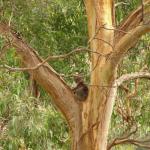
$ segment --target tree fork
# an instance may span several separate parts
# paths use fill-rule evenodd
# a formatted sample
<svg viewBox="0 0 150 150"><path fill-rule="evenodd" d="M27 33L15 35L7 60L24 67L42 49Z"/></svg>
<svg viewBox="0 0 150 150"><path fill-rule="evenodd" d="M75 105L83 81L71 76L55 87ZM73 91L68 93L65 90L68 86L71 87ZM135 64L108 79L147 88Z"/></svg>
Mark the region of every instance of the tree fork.
<svg viewBox="0 0 150 150"><path fill-rule="evenodd" d="M123 56L124 53L142 36L142 34L149 32L150 30L149 24L148 23L145 27L141 25L142 19L141 20L142 15L139 15L142 10L138 8L135 14L133 13L127 21L123 23L122 27L119 27L120 30L124 29L133 33L134 39L129 35L118 33L115 38L113 26L115 26L114 7L113 0L85 0L86 11L87 13L88 27L91 49L96 53L91 53L91 68L92 70L90 83L89 88L89 96L85 102L80 102L76 100L71 89L55 71L48 63L42 63L43 61L34 51L34 50L14 34L10 33L9 27L8 27L0 23L0 33L6 37L10 37L12 46L15 47L17 52L21 57L26 67L31 68L37 66L38 64L42 64L40 67L34 70L30 70L29 72L33 77L52 97L55 104L59 109L65 117L70 128L72 139L72 150L107 150L107 139L110 121L116 94L117 90L117 85L115 81L117 67L119 62ZM130 21L134 15L139 17L134 19L134 26ZM150 9L146 9L146 13L145 16L150 13ZM147 23L150 22L150 18L147 17ZM115 42L120 36L119 43ZM126 23L130 27L126 29ZM150 0L146 0L148 4ZM138 24L140 26L135 28ZM133 42L130 42L132 38Z"/></svg>

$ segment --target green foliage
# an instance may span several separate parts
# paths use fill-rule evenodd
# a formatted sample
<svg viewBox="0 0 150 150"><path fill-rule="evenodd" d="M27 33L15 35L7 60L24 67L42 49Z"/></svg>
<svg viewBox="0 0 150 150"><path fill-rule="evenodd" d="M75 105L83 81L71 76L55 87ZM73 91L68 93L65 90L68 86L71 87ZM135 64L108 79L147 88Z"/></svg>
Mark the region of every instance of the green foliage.
<svg viewBox="0 0 150 150"><path fill-rule="evenodd" d="M0 135L0 145L5 149L14 150L25 147L32 150L50 149L65 150L69 149L70 138L68 134L68 129L60 114L52 107L49 96L41 88L41 95L40 99L36 99L30 96L30 93L28 89L28 81L25 80L26 76L22 73L9 73L5 71L1 71L0 98L0 113L1 123L3 127L3 131ZM66 3L60 0L56 1L35 1L9 0L7 1L1 1L1 9L4 10L1 20L9 22L18 33L33 47L38 50L39 54L45 57L49 55L56 55L66 53L79 46L85 46L87 39L87 31L86 18L84 14L83 4L78 1L66 1ZM58 61L50 62L51 64L59 73L70 74L76 72L87 71L84 61L87 56L81 54L80 56L75 55L74 59L67 59L63 61ZM2 64L7 64L11 66L20 66L20 61L17 56L14 49L10 48L0 62ZM5 41L1 40L1 49L5 42ZM38 102L38 106L34 104ZM6 118L7 122L4 122Z"/></svg>
<svg viewBox="0 0 150 150"><path fill-rule="evenodd" d="M57 55L61 54L66 53L80 46L86 46L87 42L87 25L84 7L83 6L83 2L79 1L66 1L62 0L42 1L32 1L28 0L24 1L20 0L9 0L7 1L3 1L2 9L7 8L4 12L2 19L9 22L13 26L16 31L20 33L23 38L33 47L44 57L46 57L49 55ZM77 57L71 60L57 61L51 62L51 64L58 72L66 74L66 73L71 74L76 71L80 72L84 71L87 72L87 69L79 70L84 67L88 68L88 66L84 63L86 58L83 54L82 57Z"/></svg>
<svg viewBox="0 0 150 150"><path fill-rule="evenodd" d="M25 73L17 72L10 72L0 69L0 150L2 148L6 150L16 150L20 148L26 148L29 150L40 150L44 149L49 150L70 150L70 139L66 123L59 113L52 104L49 95L47 95L43 89L40 89L41 95L39 99L33 98L30 94L28 81ZM87 24L85 10L82 0L4 0L0 0L0 12L1 14L0 21L9 22L14 29L14 31L19 33L24 40L37 50L40 55L45 58L49 55L57 55L66 53L80 46L87 46L88 37L87 32ZM137 134L135 136L143 137L150 132L149 124L150 112L150 102L149 100L150 94L149 90L150 86L149 82L140 79L138 86L137 95L131 99L132 114L134 119L139 127ZM138 45L127 53L125 58L120 64L118 72L118 76L127 73L138 71L144 66L150 67L150 53L149 49L150 39L148 34L142 37ZM78 54L64 60L58 60L49 62L54 69L60 73L67 75L73 74L76 72L81 72L86 75L88 74L89 64L89 54ZM124 121L121 115L118 114L117 109L117 104L118 100L121 101L121 105L125 110L127 106L126 96L124 91L120 88L118 95L117 100L112 119L110 134L110 140L123 134L129 126ZM116 19L117 25L133 10L142 2L139 0L116 0L116 3L121 2L127 3L119 5L116 9ZM5 64L12 66L20 66L21 64L20 60L16 54L14 49L10 47L0 60L0 65ZM129 145L125 146L118 146L113 149L120 150L124 149L129 150L136 148ZM132 92L134 89L134 81L125 83ZM5 43L4 39L0 36L0 54ZM65 79L70 83L70 79Z"/></svg>
<svg viewBox="0 0 150 150"><path fill-rule="evenodd" d="M22 78L23 74L21 73L11 73L11 77L8 73L3 72L3 76L1 73L0 80L1 84L0 89L0 121L1 119L0 125L1 129L0 138L0 145L5 149L11 150L15 150L23 146L29 148L27 149L36 150L47 149L51 150L52 148L57 149L65 149L63 150L69 149L69 143L70 139L68 133L68 129L65 122L62 119L60 113L55 110L50 103L51 102L47 103L43 98L49 99L45 96L38 100L30 96L27 87L28 82Z"/></svg>
<svg viewBox="0 0 150 150"><path fill-rule="evenodd" d="M114 110L111 124L110 135L110 141L116 137L121 137L127 135L134 130L136 125L138 127L138 131L129 138L140 139L144 139L146 135L147 136L149 137L150 130L149 126L150 122L149 120L150 116L150 103L149 99L150 95L150 84L148 80L140 79L138 82L136 95L130 98L128 104L128 100L127 95L124 89L120 88L119 91ZM149 65L150 58L149 48L150 42L149 44L150 39L149 34L145 34L140 40L136 46L131 49L127 52L125 57L121 63L118 70L118 76L129 73L139 71L144 67L150 70ZM141 5L141 1L133 0L119 1L117 0L116 3L123 2L123 3L117 6L116 13L117 24L119 24L123 19L124 18L137 7ZM118 106L126 113L128 114L127 110L130 109L132 118L134 120L134 124L131 125L131 124L127 122L119 112L118 110ZM135 81L133 80L124 84L124 86L128 88L131 93L135 90ZM125 146L125 145L121 146L117 146L112 149L117 150L122 150L127 149L135 150L136 148L135 146L133 147L129 145ZM142 150L142 148L138 148L136 149Z"/></svg>
<svg viewBox="0 0 150 150"><path fill-rule="evenodd" d="M123 19L124 18L128 16L132 11L133 10L139 6L140 5L142 5L142 1L140 0L115 0L115 3L119 5L116 6L116 23L119 24Z"/></svg>
<svg viewBox="0 0 150 150"><path fill-rule="evenodd" d="M130 138L139 139L145 139L145 137L149 137L150 129L149 127L150 123L149 119L150 117L150 100L149 102L150 94L150 84L149 80L144 79L140 79L138 82L136 95L135 95L129 99L129 103L130 105L129 106L127 102L128 100L127 95L124 90L120 88L119 91L114 110L111 124L110 135L110 139L114 139L112 138L117 137L123 136L134 130L135 126L137 126L138 130L136 134L131 136ZM149 45L149 36L148 34L144 36L143 36L138 44L128 52L126 56L119 67L118 74L118 76L128 73L140 71L143 67L143 66L147 68L149 71L149 60L147 59L150 55L149 51L149 47L146 45ZM131 111L131 115L133 120L134 120L134 124L130 125L126 122L120 113L118 113L118 105L125 113L127 109L128 111L128 106ZM124 84L132 93L135 89L135 80L132 80ZM117 149L122 150L123 148L119 146ZM135 146L131 149L135 150ZM142 150L142 148L139 148L139 150Z"/></svg>

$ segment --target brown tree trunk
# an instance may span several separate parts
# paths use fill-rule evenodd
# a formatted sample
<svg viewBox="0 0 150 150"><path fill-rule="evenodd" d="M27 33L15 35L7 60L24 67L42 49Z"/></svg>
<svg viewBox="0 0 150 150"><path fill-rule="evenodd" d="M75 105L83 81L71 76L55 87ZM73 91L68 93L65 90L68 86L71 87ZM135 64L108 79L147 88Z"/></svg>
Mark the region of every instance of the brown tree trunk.
<svg viewBox="0 0 150 150"><path fill-rule="evenodd" d="M79 141L80 149L93 150L106 150L107 144L107 138L110 118L112 111L113 103L108 100L110 92L111 87L115 78L116 73L116 69L109 59L109 54L113 51L114 31L105 29L105 27L112 28L114 21L114 12L113 14L114 6L112 0L87 0L85 1L88 18L88 26L92 51L96 51L97 53L92 53L91 57L92 71L91 76L90 91L88 99L83 105L82 110L82 133ZM100 53L100 55L96 54Z"/></svg>
<svg viewBox="0 0 150 150"><path fill-rule="evenodd" d="M72 140L72 150L107 150L107 139L110 121L117 88L116 79L115 81L117 67L119 62L128 49L132 47L143 34L150 31L150 27L149 25L150 21L150 17L144 18L147 22L142 26L141 24L143 19L142 16L142 7L139 8L130 15L120 26L117 31L122 30L123 32L114 33L115 29L114 28L115 24L114 15L114 7L113 0L85 0L86 10L87 12L88 26L90 41L91 51L95 51L91 55L91 81L89 87L89 96L85 102L80 102L76 100L74 95L71 89L63 80L55 70L39 57L33 49L26 43L19 38L12 32L8 26L4 24L0 24L0 34L7 38L11 36L12 45L16 48L17 53L21 56L23 62L27 68L22 69L29 72L33 77L51 96L55 104L63 114L67 121L70 129ZM150 10L148 7L145 7L145 16L149 16ZM126 31L130 31L130 34L126 34ZM59 58L57 57L52 57L52 56L48 58ZM150 0L147 0L147 5L150 1ZM37 69L36 66L41 66ZM18 68L13 70L19 70Z"/></svg>
<svg viewBox="0 0 150 150"><path fill-rule="evenodd" d="M117 90L117 86L115 82L117 67L119 62L123 55L130 47L136 43L140 36L150 30L149 24L147 27L138 27L138 24L141 23L142 13L142 7L139 8L129 16L127 20L124 21L120 27L122 31L114 33L115 29L115 16L114 12L115 10L113 0L85 0L86 10L87 11L88 27L90 40L89 40L92 51L97 52L91 54L91 65L92 71L91 75L90 92L87 101L83 103L81 109L80 113L82 125L81 123L76 130L76 132L79 132L78 137L75 137L75 134L73 134L74 139L78 139L77 142L73 139L73 150L107 150L107 139L110 121L116 94ZM124 31L128 31L136 28L132 31L134 36L128 35L130 34L125 35ZM134 21L134 24L131 23ZM116 39L118 40L116 43Z"/></svg>

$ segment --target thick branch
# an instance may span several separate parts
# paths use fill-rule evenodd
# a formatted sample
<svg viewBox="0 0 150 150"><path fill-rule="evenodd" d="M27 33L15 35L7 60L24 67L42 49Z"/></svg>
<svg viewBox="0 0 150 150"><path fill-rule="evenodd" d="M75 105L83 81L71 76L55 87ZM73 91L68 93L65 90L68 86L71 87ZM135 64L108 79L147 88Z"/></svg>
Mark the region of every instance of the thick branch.
<svg viewBox="0 0 150 150"><path fill-rule="evenodd" d="M116 80L117 87L118 86L119 86L124 82L126 81L135 79L140 78L145 78L150 79L150 73L148 72L137 72L133 73L127 74L121 76L121 77Z"/></svg>
<svg viewBox="0 0 150 150"><path fill-rule="evenodd" d="M72 130L74 130L76 122L80 122L78 116L79 118L79 110L78 105L75 100L74 97L74 96L71 90L67 85L53 69L53 68L48 65L49 64L45 62L41 67L35 70L29 70L29 73L33 75L33 77L48 93L52 96L53 100L56 105L60 110L63 114L68 122ZM18 39L17 35L10 32L10 28L4 24L1 23L0 26L0 34L1 34L5 37L9 37L9 39L11 39L12 46L16 48L17 53L21 56L22 60L27 68L31 68L37 65L37 64L41 64L43 61L35 52L35 51L19 38Z"/></svg>
<svg viewBox="0 0 150 150"><path fill-rule="evenodd" d="M115 52L113 53L112 54L112 60L111 60L114 65L118 65L118 64L123 57L126 52L133 46L134 46L137 41L138 41L140 37L146 33L150 32L150 26L149 24L147 25L142 25L137 27L130 32L130 34L127 34L122 37L120 41L116 44L114 50L115 48Z"/></svg>
<svg viewBox="0 0 150 150"><path fill-rule="evenodd" d="M143 10L143 6L138 7L138 8L131 13L130 14L129 16L128 16L123 20L118 28L121 31L125 31L127 32L133 29L139 25L140 25L144 18L143 17L143 12L145 17L150 15L150 11L148 7L149 7L148 5L150 4L150 0L147 0L144 4L144 13ZM115 43L119 43L118 42L125 34L125 33L117 31L116 30L115 37ZM147 19L145 18L147 21L148 19L147 17Z"/></svg>
<svg viewBox="0 0 150 150"><path fill-rule="evenodd" d="M143 5L138 8L125 19L123 21L119 27L118 27L118 31L116 31L115 40L115 51L112 55L112 63L114 63L114 65L118 65L119 61L122 59L124 54L131 48L135 45L140 37L146 33L150 32L150 11L149 6L150 0L147 0ZM131 34L127 34L123 32L119 32L119 30L122 31L124 31L129 33Z"/></svg>

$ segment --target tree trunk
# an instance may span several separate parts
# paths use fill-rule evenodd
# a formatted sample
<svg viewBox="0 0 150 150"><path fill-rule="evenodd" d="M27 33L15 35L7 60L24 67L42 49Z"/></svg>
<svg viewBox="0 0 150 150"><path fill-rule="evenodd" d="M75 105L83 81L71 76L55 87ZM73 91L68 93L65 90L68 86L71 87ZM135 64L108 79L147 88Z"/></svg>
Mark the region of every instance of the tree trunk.
<svg viewBox="0 0 150 150"><path fill-rule="evenodd" d="M107 76L106 74L106 78L102 78L105 80L99 80L100 84L97 84L98 82L93 86L91 84L90 90L89 97L86 102L85 101L82 105L81 111L82 123L78 125L78 127L76 130L76 132L79 132L78 137L76 137L76 133L74 134L73 135L73 146L72 150L84 150L82 149L91 150L106 150L107 146L107 138L110 120L111 117L114 100L115 99L110 99L113 88L112 86L114 78L111 78L115 76L115 72L112 72L112 74L110 74L110 70L109 68L109 73L104 71L105 72L102 71L99 75L104 75L102 74L105 73L109 75ZM105 65L104 69L108 68L111 66L109 64ZM101 84L105 82L105 85Z"/></svg>
<svg viewBox="0 0 150 150"><path fill-rule="evenodd" d="M82 103L82 106L80 110L81 124L77 125L76 133L78 132L78 137L73 133L73 143L72 150L107 150L107 140L110 121L114 103L117 91L117 85L115 81L117 74L117 67L124 54L129 49L134 45L141 36L143 34L150 31L150 25L137 27L142 21L142 7L140 7L132 13L130 15L121 25L118 29L118 31L114 33L115 29L115 16L114 12L115 10L113 0L85 0L86 10L87 12L88 26L90 41L89 39L91 50L95 52L91 54L91 71L92 69L91 78L91 82L89 86L90 92L87 101ZM130 34L125 34L125 31L129 31L133 33ZM147 7L147 11L149 15L149 10ZM145 5L149 3L149 0ZM134 21L134 24L131 22ZM120 27L120 33L119 31Z"/></svg>
<svg viewBox="0 0 150 150"><path fill-rule="evenodd" d="M88 99L83 105L82 110L82 132L81 136L79 140L79 146L78 150L84 149L89 150L106 150L107 144L107 139L109 124L113 106L113 102L108 100L112 85L116 75L116 69L109 59L109 54L113 51L114 31L105 29L105 27L113 28L114 18L113 8L114 6L112 0L86 0L85 5L86 3L86 7L88 18L88 25L90 40L91 47L92 51L95 51L101 55L93 53L91 55L92 72L91 75L90 91Z"/></svg>
<svg viewBox="0 0 150 150"><path fill-rule="evenodd" d="M88 27L90 40L89 40L91 48L92 53L91 54L91 78L89 88L89 94L87 100L83 102L79 102L75 97L71 89L63 80L55 70L45 61L43 61L29 45L12 33L10 27L4 24L0 23L0 34L7 38L11 36L12 46L16 48L17 53L21 56L23 62L27 68L21 69L24 71L28 71L38 83L40 85L50 94L55 104L59 109L62 113L67 121L71 132L72 142L72 150L107 150L107 139L110 121L117 88L116 79L115 81L117 67L119 62L127 51L127 50L131 48L143 34L150 31L150 27L148 23L150 23L150 17L145 18L147 24L141 25L143 19L141 13L143 9L142 7L139 8L128 17L121 25L118 29L124 30L122 32L118 32L114 34L115 19L114 18L114 7L113 0L85 0L86 10L87 11ZM145 16L149 16L150 10L148 7L145 7ZM125 30L126 31L130 31L130 34L126 34ZM49 58L59 58L50 56ZM150 0L147 0L147 5L150 1ZM37 68L37 66L41 66Z"/></svg>

